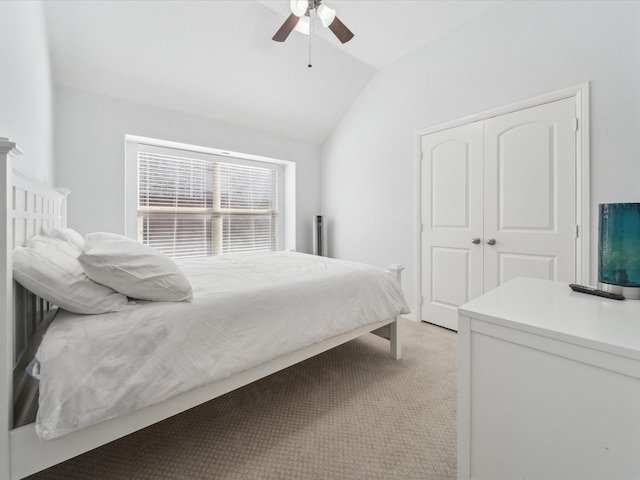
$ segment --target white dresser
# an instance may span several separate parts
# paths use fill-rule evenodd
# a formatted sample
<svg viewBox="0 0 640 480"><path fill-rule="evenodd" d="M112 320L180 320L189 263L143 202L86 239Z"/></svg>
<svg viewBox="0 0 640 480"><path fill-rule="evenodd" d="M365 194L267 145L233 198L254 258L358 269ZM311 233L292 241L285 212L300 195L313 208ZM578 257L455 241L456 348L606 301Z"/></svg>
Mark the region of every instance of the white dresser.
<svg viewBox="0 0 640 480"><path fill-rule="evenodd" d="M521 479L623 479L640 480L640 301L618 301L572 292L566 283L524 278L517 278L460 307L459 313L458 434L458 479L512 480Z"/></svg>

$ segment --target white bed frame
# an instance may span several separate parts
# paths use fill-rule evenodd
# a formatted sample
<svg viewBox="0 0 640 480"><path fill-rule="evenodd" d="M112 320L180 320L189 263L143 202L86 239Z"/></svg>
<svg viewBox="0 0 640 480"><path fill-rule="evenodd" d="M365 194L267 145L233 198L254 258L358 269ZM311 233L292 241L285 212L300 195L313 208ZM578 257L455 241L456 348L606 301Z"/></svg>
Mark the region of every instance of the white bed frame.
<svg viewBox="0 0 640 480"><path fill-rule="evenodd" d="M24 374L24 366L34 353L34 342L55 314L55 308L36 298L12 280L12 250L17 245L22 245L43 228L66 225L66 199L69 191L53 189L39 184L13 169L13 159L22 153L13 142L0 137L0 201L4 204L0 211L0 223L7 227L0 241L0 269L2 276L0 283L0 303L5 326L0 329L0 340L2 355L0 362L0 410L0 479L20 479L129 434L276 372L370 332L389 339L392 358L400 359L399 317L376 323L329 339L222 380L195 389L157 404L50 441L39 440L32 423L17 427L33 414L37 399L37 383ZM403 266L395 265L386 269L400 281Z"/></svg>

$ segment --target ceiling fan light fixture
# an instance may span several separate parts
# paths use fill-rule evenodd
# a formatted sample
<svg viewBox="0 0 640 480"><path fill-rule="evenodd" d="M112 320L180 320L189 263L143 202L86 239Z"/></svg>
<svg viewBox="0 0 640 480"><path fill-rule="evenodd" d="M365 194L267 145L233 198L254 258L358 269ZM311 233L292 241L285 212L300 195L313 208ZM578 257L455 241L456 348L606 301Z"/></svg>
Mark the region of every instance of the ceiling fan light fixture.
<svg viewBox="0 0 640 480"><path fill-rule="evenodd" d="M295 30L311 37L311 30L314 26L311 22L312 11L316 9L316 14L321 21L324 27L328 28L338 39L343 44L351 40L355 36L336 15L336 11L321 4L322 0L290 0L291 13L277 31L271 39L277 42L284 42L293 30Z"/></svg>
<svg viewBox="0 0 640 480"><path fill-rule="evenodd" d="M309 7L309 0L290 0L290 8L293 14L299 17L301 17L305 15Z"/></svg>
<svg viewBox="0 0 640 480"><path fill-rule="evenodd" d="M317 14L321 21L324 27L328 27L334 20L336 16L336 11L322 4L317 7Z"/></svg>
<svg viewBox="0 0 640 480"><path fill-rule="evenodd" d="M297 31L306 35L310 35L310 20L309 16L302 16L299 20L294 29Z"/></svg>

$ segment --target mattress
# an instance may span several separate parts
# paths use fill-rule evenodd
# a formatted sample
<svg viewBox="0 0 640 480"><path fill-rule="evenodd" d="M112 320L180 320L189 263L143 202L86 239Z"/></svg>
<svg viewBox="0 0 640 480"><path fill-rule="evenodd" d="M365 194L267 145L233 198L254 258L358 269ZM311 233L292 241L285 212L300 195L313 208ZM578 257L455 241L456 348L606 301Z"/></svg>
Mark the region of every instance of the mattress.
<svg viewBox="0 0 640 480"><path fill-rule="evenodd" d="M331 337L365 325L392 318L409 310L397 281L383 270L362 264L291 252L192 259L177 262L191 282L194 294L192 302L138 302L140 306L131 310L97 315L81 315L60 311L50 326L36 355L39 370L40 394L36 431L40 438L48 440L162 401L202 385L224 378Z"/></svg>

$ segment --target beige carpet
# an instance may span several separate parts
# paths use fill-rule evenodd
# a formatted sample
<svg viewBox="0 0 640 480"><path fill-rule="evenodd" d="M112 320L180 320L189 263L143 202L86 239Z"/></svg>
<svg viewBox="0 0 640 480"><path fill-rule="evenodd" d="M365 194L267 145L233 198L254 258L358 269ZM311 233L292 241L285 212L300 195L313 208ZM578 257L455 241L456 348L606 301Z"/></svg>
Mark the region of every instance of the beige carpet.
<svg viewBox="0 0 640 480"><path fill-rule="evenodd" d="M456 477L456 333L427 324L403 321L403 358L397 362L388 356L388 342L372 335L363 337L243 388L33 476L30 479L89 479L93 480L182 479L339 479L448 480Z"/></svg>

